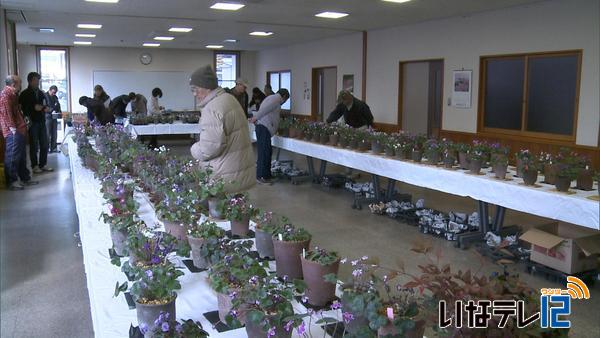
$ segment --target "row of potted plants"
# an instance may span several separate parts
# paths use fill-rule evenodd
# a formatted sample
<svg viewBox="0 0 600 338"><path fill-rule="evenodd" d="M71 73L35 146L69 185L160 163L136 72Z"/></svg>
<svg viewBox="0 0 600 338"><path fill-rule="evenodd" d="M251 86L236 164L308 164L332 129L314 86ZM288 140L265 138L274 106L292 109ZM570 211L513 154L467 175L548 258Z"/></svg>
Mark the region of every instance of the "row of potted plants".
<svg viewBox="0 0 600 338"><path fill-rule="evenodd" d="M290 337L294 328L301 335L307 335L305 321L317 316L316 325L343 322L348 336L364 337L387 336L421 336L425 326L437 326L437 301L441 300L486 299L490 294L508 297L522 297L521 293L511 296L505 290L515 290L513 277L483 277L460 272L452 274L449 267L431 263L421 266L421 275L411 275L405 272L401 263L397 269L384 268L368 257L353 260L341 259L337 253L318 248L310 250L311 234L286 219L269 212L259 212L251 205L247 196L218 197L214 194L201 194L213 187L209 172L201 172L193 163L181 162L164 151L145 153L140 149L133 151L127 148L139 146L116 135L122 131L108 127L96 133L96 149L103 148L100 157L92 147L86 150L87 135L83 131L75 137L85 150L80 154L85 163L88 156L95 157L98 163L95 173L102 183L102 189L110 210L102 216L113 229L127 233L125 242L118 251L130 259L122 264L122 270L131 277L133 283L116 284L115 294L129 290L136 302L140 326L148 337L161 336L190 337L180 332L191 330L201 338L207 333L193 321L177 322L175 301L181 285L177 279L183 274L169 260L174 255L187 256L191 244L192 257L198 265L209 267L209 283L217 294L221 320L234 327L244 324L249 337ZM138 220L134 191L137 183L153 194L160 195L159 202L169 199L168 207L177 226L185 229L185 238L178 232L159 232ZM256 224L256 248L261 257L273 257L276 261L276 273L270 273L267 264L251 254L252 241L228 239L211 217L202 216L209 214L208 195L220 201L222 216L237 220L253 219ZM296 296L315 307L329 304L332 309L341 309L341 318L328 318L319 312L295 313L292 303ZM340 284L337 277L340 264L348 264L352 270L348 279ZM432 252L430 247L420 246L414 250L425 255ZM340 301L335 300L335 291L338 284L342 295ZM115 250L123 236L113 236ZM158 184L143 176L151 172ZM411 283L399 282L399 277L410 278ZM114 264L121 264L121 260L117 257ZM139 160L148 165L139 166ZM470 289L475 283L480 287ZM527 300L535 304L535 298Z"/></svg>

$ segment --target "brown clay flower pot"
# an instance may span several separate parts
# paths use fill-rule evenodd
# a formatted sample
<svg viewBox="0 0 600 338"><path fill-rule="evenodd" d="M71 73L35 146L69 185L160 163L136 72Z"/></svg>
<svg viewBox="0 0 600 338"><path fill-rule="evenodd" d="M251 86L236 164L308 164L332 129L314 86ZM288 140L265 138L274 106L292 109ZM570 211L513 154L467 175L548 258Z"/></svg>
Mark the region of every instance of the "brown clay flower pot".
<svg viewBox="0 0 600 338"><path fill-rule="evenodd" d="M467 153L459 152L458 157L460 169L469 169L469 161Z"/></svg>
<svg viewBox="0 0 600 338"><path fill-rule="evenodd" d="M153 331L155 327L154 321L159 317L161 312L169 313L170 318L176 318L176 293L173 298L169 303L163 304L146 304L140 303L136 301L136 310L138 322L140 326L144 324L148 329L149 332Z"/></svg>
<svg viewBox="0 0 600 338"><path fill-rule="evenodd" d="M307 141L311 141L312 139L312 134L311 134L307 132L305 132L304 135L304 140Z"/></svg>
<svg viewBox="0 0 600 338"><path fill-rule="evenodd" d="M411 155L411 159L415 162L420 163L422 160L422 152L420 151L413 150Z"/></svg>
<svg viewBox="0 0 600 338"><path fill-rule="evenodd" d="M364 152L369 151L371 146L371 143L367 141L359 141L358 144L358 150Z"/></svg>
<svg viewBox="0 0 600 338"><path fill-rule="evenodd" d="M320 135L319 142L319 143L323 144L327 144L329 141L329 135Z"/></svg>
<svg viewBox="0 0 600 338"><path fill-rule="evenodd" d="M407 160L411 158L412 152L407 150L399 149L396 153L396 157L401 160Z"/></svg>
<svg viewBox="0 0 600 338"><path fill-rule="evenodd" d="M297 128L293 127L290 127L288 136L291 138L296 138L297 136L297 130L298 132Z"/></svg>
<svg viewBox="0 0 600 338"><path fill-rule="evenodd" d="M437 165L440 161L440 153L436 152L433 152L428 154L427 162L432 165Z"/></svg>
<svg viewBox="0 0 600 338"><path fill-rule="evenodd" d="M371 144L371 148L373 153L378 154L382 153L383 152L383 148L380 142L378 141L372 141Z"/></svg>
<svg viewBox="0 0 600 338"><path fill-rule="evenodd" d="M187 236L188 226L184 224L183 225L179 223L165 220L163 220L164 227L166 232L174 236L180 241L187 241Z"/></svg>
<svg viewBox="0 0 600 338"><path fill-rule="evenodd" d="M536 183L538 174L537 171L538 170L524 170L523 168L522 173L522 177L525 185L533 185Z"/></svg>
<svg viewBox="0 0 600 338"><path fill-rule="evenodd" d="M409 338L421 338L424 336L425 326L425 322L422 320L415 322L415 326L413 328L403 332L402 337ZM399 333L392 323L390 323L385 326L381 327L378 331L378 337L382 338L385 337L400 337Z"/></svg>
<svg viewBox="0 0 600 338"><path fill-rule="evenodd" d="M586 169L580 171L577 177L577 188L583 190L592 190L593 188L593 175L592 170Z"/></svg>
<svg viewBox="0 0 600 338"><path fill-rule="evenodd" d="M521 159L517 157L516 160L516 173L517 177L523 177L523 166L522 161Z"/></svg>
<svg viewBox="0 0 600 338"><path fill-rule="evenodd" d="M113 243L113 247L117 255L122 256L124 256L124 252L126 247L127 237L128 234L126 230L117 230L112 228L114 227L110 227L111 237Z"/></svg>
<svg viewBox="0 0 600 338"><path fill-rule="evenodd" d="M452 168L455 162L455 158L454 158L450 156L445 156L443 161L444 163L444 167L447 168Z"/></svg>
<svg viewBox="0 0 600 338"><path fill-rule="evenodd" d="M337 146L338 144L339 139L339 135L334 134L329 136L329 144L333 146Z"/></svg>
<svg viewBox="0 0 600 338"><path fill-rule="evenodd" d="M570 178L557 176L555 182L555 186L558 191L563 192L568 192L572 182Z"/></svg>
<svg viewBox="0 0 600 338"><path fill-rule="evenodd" d="M222 219L223 217L221 210L219 210L219 200L215 198L209 198L208 200L208 204L209 216L214 219Z"/></svg>
<svg viewBox="0 0 600 338"><path fill-rule="evenodd" d="M191 249L191 254L194 266L199 269L207 269L210 264L206 259L201 256L201 250L205 240L204 238L199 238L191 236L188 236L188 241L190 245Z"/></svg>
<svg viewBox="0 0 600 338"><path fill-rule="evenodd" d="M329 265L322 265L316 262L301 257L303 277L307 287L305 293L305 294L308 299L308 303L314 306L324 306L326 305L335 298L335 292L336 284L331 283L324 280L324 276L328 274L338 274L340 259Z"/></svg>
<svg viewBox="0 0 600 338"><path fill-rule="evenodd" d="M304 139L305 135L304 136L304 131L300 130L299 128L297 131L296 138L299 139Z"/></svg>
<svg viewBox="0 0 600 338"><path fill-rule="evenodd" d="M231 229L232 235L242 237L247 237L249 230L249 219L250 218L246 217L240 221L236 220L232 220L230 221L231 225Z"/></svg>
<svg viewBox="0 0 600 338"><path fill-rule="evenodd" d="M470 173L475 174L479 174L481 170L482 165L482 161L480 160L470 160L469 163L469 169Z"/></svg>
<svg viewBox="0 0 600 338"><path fill-rule="evenodd" d="M226 294L217 293L217 297L218 307L219 318L222 323L226 323L226 316L230 314L230 313L233 308L232 300L230 296ZM246 312L241 309L237 309L239 314L237 318L243 326L247 320L244 314ZM235 289L230 289L229 292L238 291Z"/></svg>
<svg viewBox="0 0 600 338"><path fill-rule="evenodd" d="M544 183L551 184L551 185L555 184L557 176L558 167L554 164L545 164L544 167Z"/></svg>
<svg viewBox="0 0 600 338"><path fill-rule="evenodd" d="M506 178L507 170L507 166L502 164L496 164L493 169L494 172L496 177L500 179L504 179Z"/></svg>
<svg viewBox="0 0 600 338"><path fill-rule="evenodd" d="M354 149L354 150L358 149L358 142L359 144L358 140L352 139L350 140L349 141L349 147L350 149Z"/></svg>
<svg viewBox="0 0 600 338"><path fill-rule="evenodd" d="M272 234L268 232L263 231L259 228L257 228L255 234L255 242L256 248L258 253L261 258L275 258L274 251Z"/></svg>
<svg viewBox="0 0 600 338"><path fill-rule="evenodd" d="M342 148L347 148L349 144L349 142L347 138L341 137L339 140L339 146Z"/></svg>
<svg viewBox="0 0 600 338"><path fill-rule="evenodd" d="M315 134L313 135L312 136L312 142L316 143L320 143L320 135L316 134Z"/></svg>
<svg viewBox="0 0 600 338"><path fill-rule="evenodd" d="M276 273L278 277L282 278L287 275L288 280L298 279L302 279L303 275L302 271L301 256L303 249L308 252L310 241L293 242L281 241L274 237L273 238L274 254L276 262Z"/></svg>
<svg viewBox="0 0 600 338"><path fill-rule="evenodd" d="M247 334L247 338L263 338L267 337L274 338L291 338L293 330L287 331L282 327L276 326L274 331L274 335L269 335L267 331L265 331L261 325L257 325L250 322L248 322L245 327Z"/></svg>
<svg viewBox="0 0 600 338"><path fill-rule="evenodd" d="M388 157L394 157L395 155L395 149L391 147L386 147L385 150L385 155Z"/></svg>

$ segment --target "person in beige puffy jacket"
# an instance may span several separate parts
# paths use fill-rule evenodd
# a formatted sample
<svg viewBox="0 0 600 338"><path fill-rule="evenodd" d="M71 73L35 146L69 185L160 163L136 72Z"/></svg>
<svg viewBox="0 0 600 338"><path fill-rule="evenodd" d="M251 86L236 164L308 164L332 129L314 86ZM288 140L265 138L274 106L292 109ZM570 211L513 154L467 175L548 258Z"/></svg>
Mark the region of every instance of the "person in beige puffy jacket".
<svg viewBox="0 0 600 338"><path fill-rule="evenodd" d="M200 129L200 139L191 148L191 153L194 158L200 160L202 166L211 168L215 177L222 178L225 182L225 189L227 193L242 193L255 185L255 161L250 138L248 122L242 108L234 97L226 93L224 89L219 87L216 75L211 66L207 65L197 70L191 75L190 82L191 89L198 101L201 110Z"/></svg>

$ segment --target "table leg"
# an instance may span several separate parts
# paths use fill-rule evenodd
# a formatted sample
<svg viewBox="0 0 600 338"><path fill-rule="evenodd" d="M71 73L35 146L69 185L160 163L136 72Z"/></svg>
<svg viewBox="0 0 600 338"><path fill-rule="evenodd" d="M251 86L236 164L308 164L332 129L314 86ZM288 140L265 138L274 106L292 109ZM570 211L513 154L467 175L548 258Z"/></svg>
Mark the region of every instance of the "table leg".
<svg viewBox="0 0 600 338"><path fill-rule="evenodd" d="M396 191L395 190L396 181L392 179L388 179L388 183L386 193L386 197L385 202L390 202L393 198Z"/></svg>
<svg viewBox="0 0 600 338"><path fill-rule="evenodd" d="M325 176L327 164L327 161L321 159L320 168L319 178L323 178L321 177Z"/></svg>
<svg viewBox="0 0 600 338"><path fill-rule="evenodd" d="M381 198L380 185L379 176L374 174L372 174L372 180L374 189L375 197L376 198L374 198L376 202L380 202L382 200Z"/></svg>

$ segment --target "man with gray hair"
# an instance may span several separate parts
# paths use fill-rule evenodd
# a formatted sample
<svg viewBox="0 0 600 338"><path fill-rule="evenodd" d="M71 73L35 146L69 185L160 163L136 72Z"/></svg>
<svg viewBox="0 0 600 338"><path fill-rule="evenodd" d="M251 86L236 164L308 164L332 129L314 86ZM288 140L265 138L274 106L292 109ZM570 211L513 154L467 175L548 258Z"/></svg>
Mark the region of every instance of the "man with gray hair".
<svg viewBox="0 0 600 338"><path fill-rule="evenodd" d="M18 94L21 88L21 80L18 76L12 75L5 79L6 85L0 94L0 127L2 134L6 141L5 150L5 173L8 189L13 190L23 190L25 186L38 184L38 181L32 181L26 162L26 144L27 126L19 106L18 98Z"/></svg>
<svg viewBox="0 0 600 338"><path fill-rule="evenodd" d="M347 90L341 90L338 96L338 104L334 110L332 111L327 119L327 123L335 122L343 116L345 120L345 123L354 128L360 128L366 126L371 127L374 119L369 106L364 102L356 98Z"/></svg>

